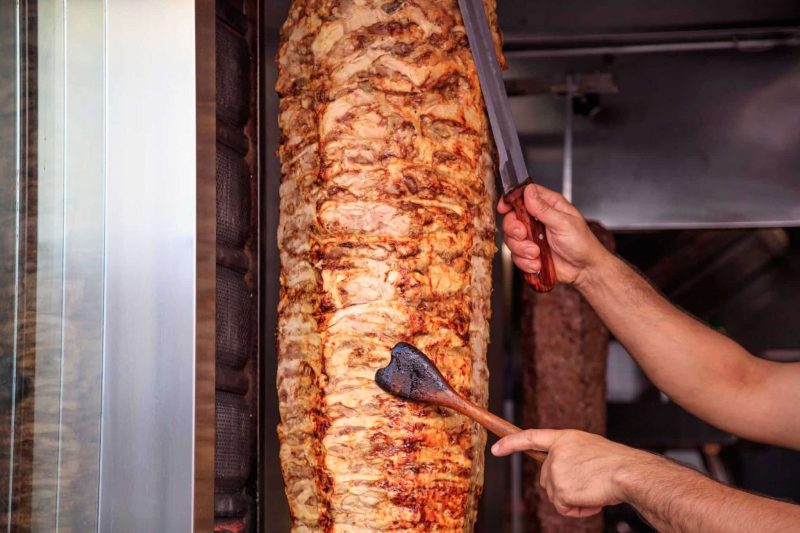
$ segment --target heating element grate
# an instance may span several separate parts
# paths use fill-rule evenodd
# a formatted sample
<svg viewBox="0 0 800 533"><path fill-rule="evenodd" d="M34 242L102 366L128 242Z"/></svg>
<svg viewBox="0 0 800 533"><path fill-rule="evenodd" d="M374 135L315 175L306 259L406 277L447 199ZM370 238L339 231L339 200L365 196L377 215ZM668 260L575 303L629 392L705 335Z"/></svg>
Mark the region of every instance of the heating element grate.
<svg viewBox="0 0 800 533"><path fill-rule="evenodd" d="M258 366L257 362L258 322L256 260L258 256L255 211L257 193L255 155L257 151L256 116L253 102L256 72L254 58L257 17L255 0L217 0L216 44L217 180L216 186L217 260L216 314L216 418L215 489L215 531L239 533L256 530L255 523L257 460L257 434Z"/></svg>
<svg viewBox="0 0 800 533"><path fill-rule="evenodd" d="M217 305L216 328L216 356L217 366L223 365L235 369L242 369L252 355L256 332L254 294L248 287L243 275L232 270L218 265L217 270Z"/></svg>

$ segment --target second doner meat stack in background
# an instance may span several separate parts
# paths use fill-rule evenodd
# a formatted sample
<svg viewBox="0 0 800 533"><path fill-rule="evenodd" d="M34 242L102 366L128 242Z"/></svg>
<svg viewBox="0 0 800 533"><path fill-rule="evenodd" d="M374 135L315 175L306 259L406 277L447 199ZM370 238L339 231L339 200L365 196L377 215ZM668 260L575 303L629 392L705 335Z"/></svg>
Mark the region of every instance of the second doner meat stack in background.
<svg viewBox="0 0 800 533"><path fill-rule="evenodd" d="M485 431L459 415L403 402L382 392L374 383L374 371L387 363L391 347L398 341L412 342L430 356L457 390L486 406L488 380L486 358L494 233L492 147L478 81L457 5L454 1L374 2L341 0L326 2L295 1L283 29L279 71L282 182L279 239L282 267L278 333L281 460L295 531L472 531L482 484ZM486 6L492 26L496 27L493 2Z"/></svg>

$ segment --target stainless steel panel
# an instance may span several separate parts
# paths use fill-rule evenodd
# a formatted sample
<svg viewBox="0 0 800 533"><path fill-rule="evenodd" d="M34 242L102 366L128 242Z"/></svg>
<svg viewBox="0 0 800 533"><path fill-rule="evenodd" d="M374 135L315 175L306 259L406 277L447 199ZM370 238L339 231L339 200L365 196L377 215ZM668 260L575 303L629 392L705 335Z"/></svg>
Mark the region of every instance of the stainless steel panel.
<svg viewBox="0 0 800 533"><path fill-rule="evenodd" d="M34 412L33 445L31 523L32 528L46 530L56 527L56 508L54 495L57 491L59 439L48 435L55 428L59 428L63 326L63 315L65 289L63 276L64 250L64 217L66 130L66 30L64 22L64 5L50 2L40 6L38 28L39 67L38 72L38 109L39 127L37 133L38 167L37 176L37 211L36 322L37 362L35 370L36 381L44 386L34 390Z"/></svg>
<svg viewBox="0 0 800 533"><path fill-rule="evenodd" d="M207 39L210 2L139 0L107 0L106 24L107 191L106 196L106 299L100 503L100 531L182 531L210 529L212 471L199 469L213 468L213 450L208 449L210 434L203 429L214 423L206 404L213 396L213 317L213 218L214 200L208 181L213 189L213 136L209 145L204 136L213 135L213 118L208 117L214 98L207 84L214 69L197 57L196 38ZM214 51L205 40L199 51Z"/></svg>
<svg viewBox="0 0 800 533"><path fill-rule="evenodd" d="M97 527L97 500L99 477L103 313L104 193L104 109L97 105L104 93L103 6L90 0L77 0L58 5L52 22L63 31L64 41L60 43L45 31L39 31L40 43L52 44L52 49L39 48L40 60L46 52L60 55L57 68L64 67L63 72L49 72L53 84L63 83L63 101L50 102L44 94L39 98L40 127L46 125L42 110L50 109L56 130L49 138L44 130L39 141L40 155L49 154L52 144L63 160L57 163L53 160L39 160L38 191L41 199L48 195L53 201L50 221L41 220L38 232L40 259L52 257L51 269L40 263L37 274L38 298L47 298L46 285L53 286L53 297L60 291L60 309L37 308L37 389L35 393L37 412L58 421L58 440L52 439L52 428L36 418L34 438L34 528L94 531ZM58 324L60 338L52 343L38 337L40 326L45 332L50 324ZM39 375L39 363L46 365L60 361L58 377ZM56 477L49 468L50 452L56 445ZM45 22L44 7L53 8L55 3L41 2L40 23ZM55 482L55 494L45 487ZM58 358L49 357L53 350L59 350ZM43 205L39 203L39 216L44 215ZM37 464L41 461L43 468L37 472ZM59 383L58 387L50 388L49 383ZM50 523L49 510L55 515ZM55 224L48 228L42 222Z"/></svg>
<svg viewBox="0 0 800 533"><path fill-rule="evenodd" d="M564 0L555 4L547 2L498 2L498 17L506 42L514 42L534 36L538 38L547 38L558 35L568 38L587 33L633 31L651 32L655 29L671 30L680 28L685 29L718 28L724 26L773 25L800 20L800 3L793 0L675 0L668 2L648 3L645 8L639 0L606 0L600 3L584 0Z"/></svg>
<svg viewBox="0 0 800 533"><path fill-rule="evenodd" d="M20 237L16 244L17 281L8 294L20 304L11 337L23 343L4 355L13 360L14 383L21 386L12 393L19 402L13 406L9 500L2 513L12 519L12 529L52 530L57 529L90 530L96 527L99 466L100 372L102 357L102 301L104 161L102 108L94 104L103 95L103 5L76 1L68 11L65 3L43 3L37 14L35 3L17 3L19 49L15 50L20 73L16 105L19 118L24 117L25 124L18 123L16 143L9 139L16 152L16 182L10 188L16 192L16 230ZM22 45L23 37L31 48Z"/></svg>
<svg viewBox="0 0 800 533"><path fill-rule="evenodd" d="M745 52L757 52L772 48L788 46L792 47L800 46L800 38L793 36L798 31L793 28L793 35L788 37L743 39L735 35L725 40L713 40L693 42L658 42L650 44L637 44L629 45L623 44L567 47L550 49L526 49L507 52L507 58L541 58L599 56L679 52L688 52L726 50L735 50Z"/></svg>
<svg viewBox="0 0 800 533"><path fill-rule="evenodd" d="M541 78L557 82L570 72L611 71L617 81L620 93L600 96L599 112L592 118L576 113L573 120L573 200L587 217L598 220L611 229L792 226L800 225L800 156L795 148L800 140L800 50L779 49L755 53L724 51L622 56L614 58L579 58L536 60L513 59L508 76ZM554 189L561 188L563 113L563 100L552 96L516 98L512 102L533 178Z"/></svg>
<svg viewBox="0 0 800 533"><path fill-rule="evenodd" d="M101 373L103 321L104 183L104 119L102 101L104 91L103 4L77 0L73 2L19 2L14 5L19 26L2 37L16 36L18 46L9 59L17 63L18 79L10 94L16 97L15 110L7 114L17 120L15 135L5 144L15 152L14 165L3 193L15 198L11 228L17 234L13 250L4 243L2 251L16 263L15 281L2 280L2 291L15 303L16 311L8 338L15 340L13 348L0 356L12 363L11 439L0 432L0 446L10 463L3 473L5 494L0 519L8 530L63 530L90 531L97 528L97 505L99 481ZM9 411L1 410L4 421Z"/></svg>
<svg viewBox="0 0 800 533"><path fill-rule="evenodd" d="M13 474L15 439L15 419L17 400L17 337L19 310L19 277L20 251L19 233L20 225L18 193L21 184L19 168L20 107L19 103L20 83L18 53L20 42L19 22L17 6L10 2L0 4L0 138L2 142L0 146L0 531L10 530L13 489Z"/></svg>

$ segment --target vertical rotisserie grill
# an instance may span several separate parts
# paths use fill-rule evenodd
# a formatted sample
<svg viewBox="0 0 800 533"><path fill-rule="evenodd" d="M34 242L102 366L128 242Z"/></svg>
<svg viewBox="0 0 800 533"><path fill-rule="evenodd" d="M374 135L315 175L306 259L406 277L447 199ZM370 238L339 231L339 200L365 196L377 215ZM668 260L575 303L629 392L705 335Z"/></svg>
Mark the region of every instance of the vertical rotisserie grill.
<svg viewBox="0 0 800 533"><path fill-rule="evenodd" d="M391 347L398 341L412 342L430 356L456 390L485 406L487 398L486 350L494 234L492 149L478 81L456 2L294 2L284 28L279 56L279 77L282 179L279 242L282 269L278 335L281 460L295 531L470 531L473 525L482 482L484 431L463 417L395 399L382 392L372 380L376 369L386 364ZM493 1L486 5L495 29Z"/></svg>

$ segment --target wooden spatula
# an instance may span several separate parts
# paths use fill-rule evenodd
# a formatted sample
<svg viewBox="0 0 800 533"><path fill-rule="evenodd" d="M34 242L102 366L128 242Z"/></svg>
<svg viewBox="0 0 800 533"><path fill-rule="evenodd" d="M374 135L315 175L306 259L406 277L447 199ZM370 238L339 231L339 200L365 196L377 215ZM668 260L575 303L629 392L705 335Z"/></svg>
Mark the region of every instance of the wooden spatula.
<svg viewBox="0 0 800 533"><path fill-rule="evenodd" d="M496 435L502 437L521 431L518 427L467 400L453 390L431 360L422 352L412 345L402 342L395 345L391 352L391 359L388 365L376 372L375 380L382 389L389 393L407 400L450 408L474 420ZM547 453L530 449L526 454L539 461L544 461Z"/></svg>

